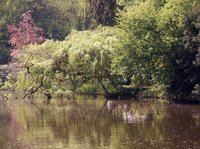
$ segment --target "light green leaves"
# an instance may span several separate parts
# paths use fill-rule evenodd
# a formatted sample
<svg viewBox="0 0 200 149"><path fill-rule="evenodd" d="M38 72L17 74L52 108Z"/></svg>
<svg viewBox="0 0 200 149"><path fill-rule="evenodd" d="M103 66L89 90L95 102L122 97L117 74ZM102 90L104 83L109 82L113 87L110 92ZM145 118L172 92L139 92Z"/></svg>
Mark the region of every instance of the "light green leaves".
<svg viewBox="0 0 200 149"><path fill-rule="evenodd" d="M113 72L126 78L132 78L132 84L142 86L146 86L155 84L159 84L164 85L168 84L170 79L173 75L173 68L171 62L176 52L181 52L181 45L183 45L184 20L186 15L190 12L196 1L194 0L166 0L161 1L153 0L145 0L134 4L126 9L126 11L119 12L119 27L125 31L126 33L124 37L120 43L119 50L115 56L113 60Z"/></svg>
<svg viewBox="0 0 200 149"><path fill-rule="evenodd" d="M74 92L78 88L84 84L91 80L98 82L99 80L103 81L108 79L111 74L111 70L112 54L117 44L118 44L119 36L120 35L116 33L120 30L116 28L104 27L105 28L100 27L95 30L81 31L74 31L63 41L58 41L48 40L40 45L31 45L24 48L20 54L18 58L24 65L24 67L18 75L17 88L21 89L26 90L32 89L39 86L41 91L51 93L53 94L61 91L64 93L69 90Z"/></svg>

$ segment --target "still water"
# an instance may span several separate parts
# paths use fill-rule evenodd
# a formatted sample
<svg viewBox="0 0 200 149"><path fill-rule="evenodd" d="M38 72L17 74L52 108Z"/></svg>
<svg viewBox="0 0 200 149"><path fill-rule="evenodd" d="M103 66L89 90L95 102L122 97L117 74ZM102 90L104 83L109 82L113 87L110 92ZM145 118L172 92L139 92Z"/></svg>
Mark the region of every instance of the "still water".
<svg viewBox="0 0 200 149"><path fill-rule="evenodd" d="M103 99L88 99L85 96L85 99L81 98L75 101L66 100L62 103L56 102L53 101L50 105L39 104L40 106L26 104L17 100L15 101L0 104L0 149L173 149L177 148L184 149L200 149L200 105L185 105L171 104L161 101L150 100L141 102L127 100L119 101L115 100L107 101Z"/></svg>

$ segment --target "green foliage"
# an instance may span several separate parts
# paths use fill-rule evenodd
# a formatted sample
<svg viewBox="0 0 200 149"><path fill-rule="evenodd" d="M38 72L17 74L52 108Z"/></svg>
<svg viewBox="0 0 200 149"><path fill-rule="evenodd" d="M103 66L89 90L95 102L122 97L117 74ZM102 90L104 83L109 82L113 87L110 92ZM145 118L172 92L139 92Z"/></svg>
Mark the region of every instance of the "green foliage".
<svg viewBox="0 0 200 149"><path fill-rule="evenodd" d="M18 57L22 64L23 64L23 68L17 77L16 88L22 90L29 92L33 92L33 93L39 89L45 93L49 93L51 88L53 84L50 82L53 82L55 75L53 71L52 66L55 55L56 50L55 49L59 50L60 46L58 41L49 40L40 46L38 45L31 45L23 49L23 51Z"/></svg>
<svg viewBox="0 0 200 149"><path fill-rule="evenodd" d="M70 33L72 29L83 30L90 28L93 23L92 15L89 15L88 4L86 0L55 0L57 1L49 0L1 0L0 3L0 64L8 63L9 59L10 47L8 40L7 25L10 24L16 25L20 18L21 14L29 10L33 10L33 19L38 27L44 29L45 38L46 37L50 39L62 40Z"/></svg>
<svg viewBox="0 0 200 149"><path fill-rule="evenodd" d="M116 18L115 20L117 8L118 6L116 0L86 0L89 2L90 12L91 13L92 13L98 25L100 24L103 25L108 26L112 26L116 25Z"/></svg>
<svg viewBox="0 0 200 149"><path fill-rule="evenodd" d="M8 36L7 29L6 27L8 23L15 23L15 22L19 16L18 15L19 10L17 9L18 3L11 0L4 0L0 1L0 64L4 64L8 63L9 59L10 59L9 55L10 51L9 49L10 47L8 43Z"/></svg>
<svg viewBox="0 0 200 149"><path fill-rule="evenodd" d="M171 61L175 57L176 53L180 52L181 48L180 48L183 43L184 21L185 15L194 7L195 1L186 0L182 1L183 0L174 1L176 0L160 1L161 2L150 0L146 0L146 1L135 4L128 8L124 11L120 12L119 17L119 27L125 30L126 34L125 38L121 42L120 50L116 52L117 54L114 59L114 69L113 71L119 75L123 75L127 79L132 79L132 84L136 84L136 86L150 86L154 84L167 85L170 81L174 74L174 69ZM119 70L119 66L121 66Z"/></svg>
<svg viewBox="0 0 200 149"><path fill-rule="evenodd" d="M40 45L31 45L23 49L18 58L23 64L23 69L18 75L18 80L15 85L18 89L23 90L30 92L34 92L36 90L40 90L45 93L57 94L65 94L65 92L71 91L74 93L80 87L88 82L95 82L99 84L105 92L108 92L107 86L113 85L112 83L113 79L111 71L112 51L114 50L115 46L119 40L118 34L120 31L119 29L109 28L104 28L100 27L93 31L74 31L63 41L58 41L48 40L44 43Z"/></svg>
<svg viewBox="0 0 200 149"><path fill-rule="evenodd" d="M192 11L199 2L196 0L114 0L105 1L77 0L54 1L52 0L38 1L32 0L20 6L20 10L25 10L28 8L34 10L33 17L39 27L43 28L48 38L58 39L63 41L48 40L41 45L31 45L23 49L23 52L19 55L19 59L24 66L18 75L18 79L15 86L19 89L34 93L35 91L39 90L45 93L57 95L72 93L77 91L92 92L103 91L107 93L129 87L149 88L145 94L160 95L166 95L166 92L180 98L190 95L197 97L199 96L199 67L199 23L199 10ZM97 24L110 25L115 25L117 19L117 25L114 27L99 27L93 30L86 30L93 27ZM17 12L12 5L13 12ZM1 18L5 20L6 16Z"/></svg>
<svg viewBox="0 0 200 149"><path fill-rule="evenodd" d="M184 47L181 52L178 53L177 56L174 61L175 73L175 75L170 84L169 92L173 98L175 98L181 100L185 99L190 101L196 99L200 100L199 99L199 90L200 78L198 74L200 73L199 52L199 48L200 40L199 36L200 26L200 12L199 10L200 6L197 6L186 18L185 23L184 42Z"/></svg>
<svg viewBox="0 0 200 149"><path fill-rule="evenodd" d="M143 85L147 85L159 77L159 71L161 71L160 67L163 67L163 61L164 57L160 56L160 37L159 32L157 32L157 19L156 21L157 11L158 11L152 1L145 1L147 2L142 2L138 5L134 5L126 11L120 13L119 23L119 27L125 30L127 35L122 42L121 48L115 58L115 63L114 70L117 74L125 76L125 78L132 78L133 83L139 86ZM121 69L117 68L121 65ZM155 44L156 41L159 44Z"/></svg>
<svg viewBox="0 0 200 149"><path fill-rule="evenodd" d="M33 18L37 23L38 26L44 29L47 38L53 39L57 39L62 40L70 33L72 29L84 30L89 28L90 27L92 23L92 19L88 12L88 5L86 0L56 0L58 1L48 0L40 1L36 0L32 0L32 1L27 3L29 9L33 10Z"/></svg>

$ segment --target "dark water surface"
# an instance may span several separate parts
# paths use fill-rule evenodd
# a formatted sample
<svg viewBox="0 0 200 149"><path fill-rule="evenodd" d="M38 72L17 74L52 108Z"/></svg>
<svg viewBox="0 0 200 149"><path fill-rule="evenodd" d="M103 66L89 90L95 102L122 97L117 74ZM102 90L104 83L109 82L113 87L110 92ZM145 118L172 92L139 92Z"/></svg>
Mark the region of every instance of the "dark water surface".
<svg viewBox="0 0 200 149"><path fill-rule="evenodd" d="M5 104L1 103L0 106L0 149L157 149L172 149L176 148L185 149L200 149L200 105L185 105L171 104L161 101L138 102L134 101L106 101L102 99L95 100L93 99L80 99L76 101L65 101L64 106L60 103L53 103L47 106L43 105L39 106L33 106L17 101Z"/></svg>

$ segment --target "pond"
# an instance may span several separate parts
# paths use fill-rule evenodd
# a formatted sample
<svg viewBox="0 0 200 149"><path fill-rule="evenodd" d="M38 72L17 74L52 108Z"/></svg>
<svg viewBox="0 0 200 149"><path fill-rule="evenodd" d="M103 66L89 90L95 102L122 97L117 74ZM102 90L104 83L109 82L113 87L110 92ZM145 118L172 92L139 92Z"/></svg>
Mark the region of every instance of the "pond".
<svg viewBox="0 0 200 149"><path fill-rule="evenodd" d="M147 100L140 102L132 100L125 100L121 101L117 100L111 100L107 101L100 97L94 99L85 97L75 100L66 100L62 103L57 102L53 102L49 105L41 104L37 106L27 104L18 100L0 104L0 148L3 149L155 149L153 148L164 149L178 148L183 149L200 149L200 105L183 105L168 103L161 100Z"/></svg>

